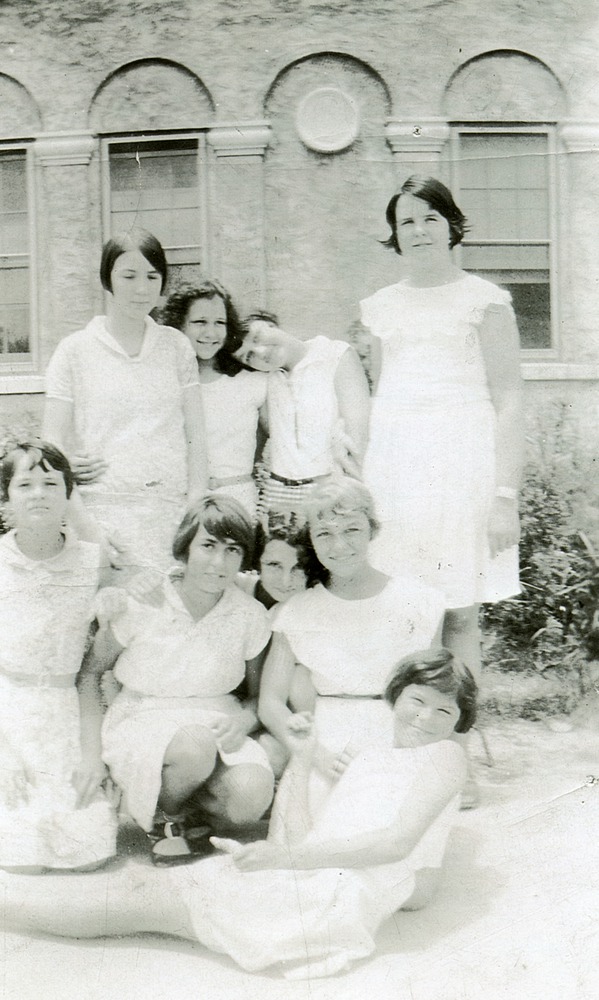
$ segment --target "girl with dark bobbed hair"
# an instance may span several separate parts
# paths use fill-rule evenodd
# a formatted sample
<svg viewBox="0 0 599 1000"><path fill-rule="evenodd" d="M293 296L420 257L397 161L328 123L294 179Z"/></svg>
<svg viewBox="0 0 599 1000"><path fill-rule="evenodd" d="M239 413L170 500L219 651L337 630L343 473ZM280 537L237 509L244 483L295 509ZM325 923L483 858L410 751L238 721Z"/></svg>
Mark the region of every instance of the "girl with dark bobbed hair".
<svg viewBox="0 0 599 1000"><path fill-rule="evenodd" d="M172 294L167 301L162 314L165 323L180 330L187 336L196 355L205 416L210 490L232 496L242 503L252 518L256 515L257 489L252 475L257 445L258 422L265 404L267 383L264 373L249 373L233 355L243 341L241 323L230 295L218 282L208 280L194 287L185 287Z"/></svg>
<svg viewBox="0 0 599 1000"><path fill-rule="evenodd" d="M92 514L91 531L99 527L113 540L120 538L130 551L134 563L153 563L163 568L170 562L170 543L189 492L197 494L205 487L207 474L204 441L205 433L197 368L188 341L177 331L160 326L149 316L158 303L167 281L167 263L163 248L155 236L143 230L131 230L109 238L102 251L100 277L107 299L106 316L97 316L82 330L65 337L59 344L47 368L44 436L67 452L85 505Z"/></svg>
<svg viewBox="0 0 599 1000"><path fill-rule="evenodd" d="M522 412L518 333L509 292L480 277L462 271L452 259L452 248L460 243L469 226L447 186L433 177L411 176L389 202L385 216L392 232L384 244L401 256L402 272L398 283L382 289L361 303L362 322L372 335L374 390L369 443L364 465L364 481L373 493L382 528L372 547L373 564L387 572L406 572L444 592L447 609L443 643L459 654L478 677L480 669L479 603L500 601L518 593L518 492L523 456Z"/></svg>

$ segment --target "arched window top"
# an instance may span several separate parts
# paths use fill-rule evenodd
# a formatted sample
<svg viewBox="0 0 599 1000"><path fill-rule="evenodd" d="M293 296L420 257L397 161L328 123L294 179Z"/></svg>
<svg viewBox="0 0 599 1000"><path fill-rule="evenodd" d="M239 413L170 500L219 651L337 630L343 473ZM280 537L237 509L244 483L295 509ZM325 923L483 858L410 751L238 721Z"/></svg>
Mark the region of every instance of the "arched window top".
<svg viewBox="0 0 599 1000"><path fill-rule="evenodd" d="M443 114L449 121L489 121L554 122L567 114L567 101L563 87L550 68L537 58L525 53L513 50L496 50L478 55L460 66L451 77L446 87L443 102Z"/></svg>
<svg viewBox="0 0 599 1000"><path fill-rule="evenodd" d="M93 98L89 114L90 128L99 133L132 132L151 130L196 129L213 121L214 105L211 95L200 79L188 69L170 60L156 59L145 59L126 64L115 71L100 85Z"/></svg>
<svg viewBox="0 0 599 1000"><path fill-rule="evenodd" d="M0 105L2 109L2 121L0 137L15 139L31 136L40 132L42 127L41 115L38 106L26 88L15 79L7 75L0 73Z"/></svg>

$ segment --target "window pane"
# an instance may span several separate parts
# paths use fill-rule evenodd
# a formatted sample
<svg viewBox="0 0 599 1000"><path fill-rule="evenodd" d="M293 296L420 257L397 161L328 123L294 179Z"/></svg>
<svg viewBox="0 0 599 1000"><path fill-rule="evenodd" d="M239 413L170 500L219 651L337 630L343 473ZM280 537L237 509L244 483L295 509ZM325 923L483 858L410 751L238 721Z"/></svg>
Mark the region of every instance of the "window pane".
<svg viewBox="0 0 599 1000"><path fill-rule="evenodd" d="M0 357L9 353L24 353L30 351L29 340L29 273L27 268L9 269L4 267L0 272Z"/></svg>
<svg viewBox="0 0 599 1000"><path fill-rule="evenodd" d="M200 219L198 155L198 144L196 140L166 140L161 144L138 142L112 144L110 151L111 223L113 232L139 225L155 234L164 246L176 250L183 247L192 247L188 258L193 261L197 258L199 250ZM168 252L169 264L173 255Z"/></svg>
<svg viewBox="0 0 599 1000"><path fill-rule="evenodd" d="M30 306L29 231L26 156L26 150L8 150L0 154L0 363L13 361L16 355L28 354L30 350Z"/></svg>
<svg viewBox="0 0 599 1000"><path fill-rule="evenodd" d="M25 152L17 154L7 154L0 156L0 254L28 253L27 189Z"/></svg>
<svg viewBox="0 0 599 1000"><path fill-rule="evenodd" d="M521 344L523 348L532 349L546 349L551 347L550 304L550 291L548 282L542 283L531 283L519 282L517 283L503 283L503 287L510 291L518 322Z"/></svg>

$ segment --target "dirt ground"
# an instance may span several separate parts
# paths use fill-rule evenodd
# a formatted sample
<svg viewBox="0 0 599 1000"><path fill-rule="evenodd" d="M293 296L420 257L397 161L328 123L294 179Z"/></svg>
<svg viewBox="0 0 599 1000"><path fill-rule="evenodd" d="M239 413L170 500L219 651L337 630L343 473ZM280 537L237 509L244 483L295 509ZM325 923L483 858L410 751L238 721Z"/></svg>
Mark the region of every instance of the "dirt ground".
<svg viewBox="0 0 599 1000"><path fill-rule="evenodd" d="M599 994L599 731L594 713L582 713L570 720L557 718L542 722L490 719L482 728L494 764L490 767L482 740L475 732L472 741L484 798L479 809L462 814L449 846L445 879L440 895L428 909L415 913L399 913L381 929L377 954L338 977L300 982L286 982L276 973L248 975L224 957L211 954L199 945L153 936L93 941L64 941L45 937L25 938L5 930L0 939L0 997L4 1000L29 1000L43 995L47 1000L191 1000L355 1000L370 996L386 1000L594 1000ZM127 847L133 854L120 863L139 866L150 863L132 838ZM94 892L94 875L82 876L82 891Z"/></svg>

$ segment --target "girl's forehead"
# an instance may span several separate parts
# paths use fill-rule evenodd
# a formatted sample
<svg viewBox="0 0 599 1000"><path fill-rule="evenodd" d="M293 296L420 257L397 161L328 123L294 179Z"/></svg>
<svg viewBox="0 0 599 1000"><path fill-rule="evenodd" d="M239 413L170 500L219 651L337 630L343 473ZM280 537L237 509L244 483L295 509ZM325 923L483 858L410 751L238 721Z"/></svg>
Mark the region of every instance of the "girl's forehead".
<svg viewBox="0 0 599 1000"><path fill-rule="evenodd" d="M361 522L364 520L368 521L368 517L364 511L360 509L341 509L337 510L333 509L328 509L320 512L310 520L310 528L315 529L320 527L324 527L344 525L351 521L356 521Z"/></svg>

